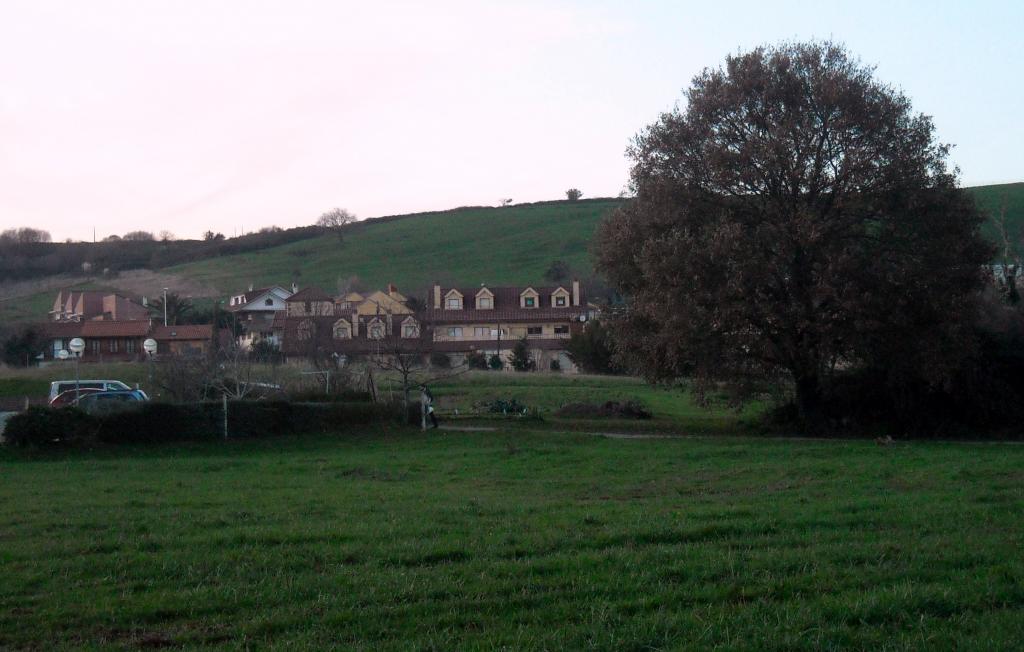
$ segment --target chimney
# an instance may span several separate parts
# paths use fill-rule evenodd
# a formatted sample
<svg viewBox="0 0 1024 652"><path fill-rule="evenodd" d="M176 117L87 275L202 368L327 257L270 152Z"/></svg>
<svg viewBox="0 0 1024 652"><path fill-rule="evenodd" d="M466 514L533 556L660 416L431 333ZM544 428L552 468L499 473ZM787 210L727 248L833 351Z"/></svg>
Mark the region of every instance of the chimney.
<svg viewBox="0 0 1024 652"><path fill-rule="evenodd" d="M358 311L353 311L352 316L352 335L353 339L359 336L359 316Z"/></svg>
<svg viewBox="0 0 1024 652"><path fill-rule="evenodd" d="M572 284L572 304L579 307L581 299L580 286L580 281L577 279L573 279Z"/></svg>
<svg viewBox="0 0 1024 652"><path fill-rule="evenodd" d="M248 292L252 292L254 289L254 284L252 283L250 283L248 287Z"/></svg>
<svg viewBox="0 0 1024 652"><path fill-rule="evenodd" d="M294 281L291 286L292 294L294 294L298 292L298 287L296 283Z"/></svg>
<svg viewBox="0 0 1024 652"><path fill-rule="evenodd" d="M398 291L397 287L392 283L389 283L387 287L389 296L390 295L395 295Z"/></svg>
<svg viewBox="0 0 1024 652"><path fill-rule="evenodd" d="M433 299L434 309L441 309L441 286L436 281L433 287Z"/></svg>

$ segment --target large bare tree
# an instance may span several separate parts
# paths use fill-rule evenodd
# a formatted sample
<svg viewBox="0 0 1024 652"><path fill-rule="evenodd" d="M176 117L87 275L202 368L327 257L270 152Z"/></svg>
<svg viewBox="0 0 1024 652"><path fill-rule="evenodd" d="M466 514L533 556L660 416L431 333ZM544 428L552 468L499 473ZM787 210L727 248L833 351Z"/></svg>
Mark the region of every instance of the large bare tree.
<svg viewBox="0 0 1024 652"><path fill-rule="evenodd" d="M965 325L970 309L969 296L979 287L982 267L993 253L979 235L981 216L947 164L948 146L935 141L932 119L913 112L909 98L874 78L874 71L831 42L763 47L728 58L723 67L705 70L692 81L684 106L664 115L637 136L631 149L633 200L602 224L596 244L599 267L629 299L629 310L618 326L619 354L628 364L657 380L692 374L701 388L720 380L740 387L745 380L785 376L792 380L799 412L810 423L819 422L829 381L836 368L875 365L939 382L970 345Z"/></svg>

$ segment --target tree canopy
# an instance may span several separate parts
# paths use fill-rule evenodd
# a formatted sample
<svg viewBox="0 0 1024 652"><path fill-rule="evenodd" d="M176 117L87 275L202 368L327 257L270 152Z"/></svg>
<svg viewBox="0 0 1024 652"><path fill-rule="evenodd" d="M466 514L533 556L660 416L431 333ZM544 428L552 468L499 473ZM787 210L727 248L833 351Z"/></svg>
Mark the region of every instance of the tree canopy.
<svg viewBox="0 0 1024 652"><path fill-rule="evenodd" d="M636 137L630 151L633 200L601 224L596 246L599 267L629 300L629 309L616 327L619 358L653 380L692 375L700 388L721 380L740 390L753 380L784 376L792 381L800 414L811 423L818 417L821 401L837 371L864 366L884 367L891 378L906 374L938 383L970 348L971 297L980 286L982 268L992 253L978 233L982 219L971 198L957 187L957 172L947 165L949 146L936 141L931 118L913 112L909 98L875 79L873 70L833 43L797 43L761 48L727 58L724 67L703 70L686 90L684 107L665 114Z"/></svg>

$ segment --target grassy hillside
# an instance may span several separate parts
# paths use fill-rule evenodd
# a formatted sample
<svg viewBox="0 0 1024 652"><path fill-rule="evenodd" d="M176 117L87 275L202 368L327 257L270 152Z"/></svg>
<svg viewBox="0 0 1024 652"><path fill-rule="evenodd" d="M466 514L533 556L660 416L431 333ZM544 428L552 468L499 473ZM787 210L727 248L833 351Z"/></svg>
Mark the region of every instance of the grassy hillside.
<svg viewBox="0 0 1024 652"><path fill-rule="evenodd" d="M566 261L576 274L585 276L592 271L588 247L598 222L622 202L614 199L596 199L576 202L558 201L498 208L472 208L379 219L357 224L341 240L335 235L326 235L261 250L163 268L153 286L175 288L194 297L230 294L249 285L284 284L317 285L330 292L337 291L339 282L356 275L369 287L381 287L392 281L405 293L421 293L435 280L465 284L516 284L537 283L554 260ZM1017 255L1024 254L1024 182L971 188L981 206L993 219L1005 204L1007 224ZM44 316L58 286L56 281L26 293L0 292L0 322L8 324ZM119 288L120 278L102 280L104 286ZM985 233L995 241L997 231L990 222Z"/></svg>
<svg viewBox="0 0 1024 652"><path fill-rule="evenodd" d="M333 234L254 253L211 259L167 269L228 293L249 284L287 283L294 279L301 285L315 284L329 291L336 291L339 281L355 275L374 288L393 281L403 290L423 289L436 280L469 284L537 283L554 260L565 260L578 275L591 272L588 247L594 229L602 217L621 203L615 199L574 202L555 202L500 208L482 208L424 214L408 218L375 221L358 226L341 240Z"/></svg>
<svg viewBox="0 0 1024 652"><path fill-rule="evenodd" d="M1024 256L1024 183L1011 183L971 188L979 205L989 216L989 221L984 230L985 234L995 242L1000 243L996 222L999 218L1001 212L1005 209L1005 217L1006 229L1011 241L1012 249L1016 256Z"/></svg>

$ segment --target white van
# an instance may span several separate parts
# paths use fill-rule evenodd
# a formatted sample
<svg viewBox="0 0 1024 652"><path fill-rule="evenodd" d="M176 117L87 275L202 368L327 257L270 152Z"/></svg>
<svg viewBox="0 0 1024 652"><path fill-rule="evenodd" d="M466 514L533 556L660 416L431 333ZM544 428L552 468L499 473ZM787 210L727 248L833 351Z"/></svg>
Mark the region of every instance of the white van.
<svg viewBox="0 0 1024 652"><path fill-rule="evenodd" d="M76 388L83 389L103 391L121 391L133 389L121 381L111 380L61 380L51 382L48 402L52 402L54 398L66 391L74 391Z"/></svg>

